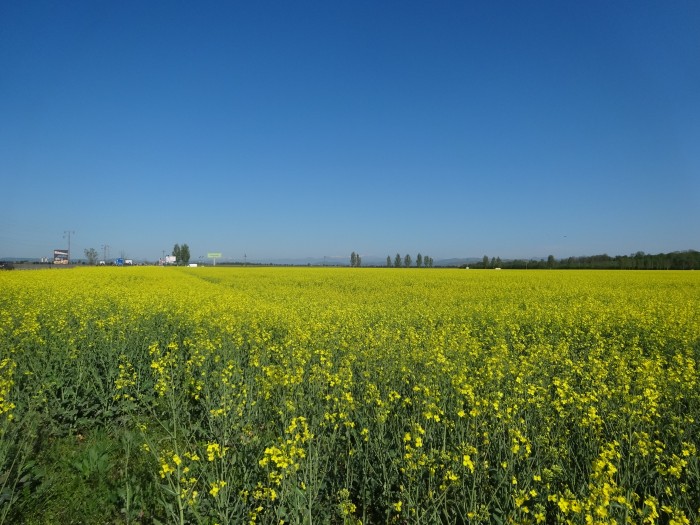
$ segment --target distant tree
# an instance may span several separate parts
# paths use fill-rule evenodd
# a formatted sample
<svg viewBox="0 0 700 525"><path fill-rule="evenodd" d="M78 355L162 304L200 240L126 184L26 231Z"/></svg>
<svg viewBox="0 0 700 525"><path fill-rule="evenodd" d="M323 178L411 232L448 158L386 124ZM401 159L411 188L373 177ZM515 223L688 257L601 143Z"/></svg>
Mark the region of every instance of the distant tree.
<svg viewBox="0 0 700 525"><path fill-rule="evenodd" d="M489 264L489 259L487 255L484 255L482 260L483 266L484 268L488 268Z"/></svg>
<svg viewBox="0 0 700 525"><path fill-rule="evenodd" d="M361 257L358 253L356 256L356 267L360 267L361 265Z"/></svg>
<svg viewBox="0 0 700 525"><path fill-rule="evenodd" d="M387 254L386 265L387 267L391 267L392 265L392 261L390 256L388 255Z"/></svg>
<svg viewBox="0 0 700 525"><path fill-rule="evenodd" d="M180 245L176 243L173 248L172 254L175 258L176 259L176 263L179 263L181 260L181 249Z"/></svg>
<svg viewBox="0 0 700 525"><path fill-rule="evenodd" d="M187 244L183 244L180 249L180 254L182 261L184 264L188 264L191 256L190 257L190 252L189 248Z"/></svg>
<svg viewBox="0 0 700 525"><path fill-rule="evenodd" d="M417 267L421 267L423 264L423 256L420 254L422 253L418 253L416 259L416 265Z"/></svg>
<svg viewBox="0 0 700 525"><path fill-rule="evenodd" d="M495 267L501 268L500 267L502 266L502 262L500 258L501 257L496 257L495 263Z"/></svg>
<svg viewBox="0 0 700 525"><path fill-rule="evenodd" d="M394 267L399 268L402 266L402 261L401 257L399 253L397 253L394 260Z"/></svg>
<svg viewBox="0 0 700 525"><path fill-rule="evenodd" d="M404 258L404 266L408 268L411 266L412 260L410 254L406 254Z"/></svg>
<svg viewBox="0 0 700 525"><path fill-rule="evenodd" d="M432 268L433 266L434 261L432 257L428 256L426 256L425 259L426 260L425 264L427 267Z"/></svg>
<svg viewBox="0 0 700 525"><path fill-rule="evenodd" d="M95 265L98 259L98 253L94 248L90 248L84 250L85 257L87 258L89 266L90 265Z"/></svg>
<svg viewBox="0 0 700 525"><path fill-rule="evenodd" d="M549 255L547 259L547 268L551 269L554 268L555 264L555 259L553 255Z"/></svg>
<svg viewBox="0 0 700 525"><path fill-rule="evenodd" d="M354 251L351 253L350 260L350 266L352 267L356 267L357 265L357 255Z"/></svg>

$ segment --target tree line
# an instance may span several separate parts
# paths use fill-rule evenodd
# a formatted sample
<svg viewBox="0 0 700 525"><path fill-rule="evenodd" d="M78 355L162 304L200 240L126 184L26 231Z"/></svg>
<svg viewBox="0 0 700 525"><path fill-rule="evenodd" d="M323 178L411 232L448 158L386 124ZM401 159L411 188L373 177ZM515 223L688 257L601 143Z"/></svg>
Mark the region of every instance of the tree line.
<svg viewBox="0 0 700 525"><path fill-rule="evenodd" d="M511 269L627 269L650 270L683 270L700 269L700 252L695 250L687 250L668 253L646 254L642 250L630 255L623 255L611 256L604 254L589 256L581 256L556 259L552 254L545 259L517 259L504 261L497 257L490 258L485 255L481 261L469 266L473 268L492 269L496 268Z"/></svg>
<svg viewBox="0 0 700 525"><path fill-rule="evenodd" d="M413 259L409 253L402 257L398 252L392 262L392 257L388 255L386 261L386 267L392 267L399 268L403 267L408 268L413 266ZM418 253L415 260L415 267L419 268L423 267L428 268L433 267L433 258L429 256L424 256L420 253ZM350 267L361 267L361 256L353 251L350 257Z"/></svg>

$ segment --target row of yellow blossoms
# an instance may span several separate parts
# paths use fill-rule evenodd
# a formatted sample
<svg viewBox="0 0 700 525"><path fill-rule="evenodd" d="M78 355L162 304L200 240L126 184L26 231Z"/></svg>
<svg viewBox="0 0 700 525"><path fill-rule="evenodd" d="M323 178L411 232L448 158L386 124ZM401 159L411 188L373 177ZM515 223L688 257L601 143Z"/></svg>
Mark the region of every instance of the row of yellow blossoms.
<svg viewBox="0 0 700 525"><path fill-rule="evenodd" d="M82 420L107 428L116 420L124 421L140 435L140 452L152 460L152 481L164 503L152 502L157 518L182 523L692 523L700 521L700 467L697 451L699 437L700 279L694 272L610 272L243 268L88 268L69 271L9 272L0 276L0 419L7 438L23 419L40 411L78 432ZM71 417L66 405L97 408ZM10 473L14 459L7 451L0 467Z"/></svg>

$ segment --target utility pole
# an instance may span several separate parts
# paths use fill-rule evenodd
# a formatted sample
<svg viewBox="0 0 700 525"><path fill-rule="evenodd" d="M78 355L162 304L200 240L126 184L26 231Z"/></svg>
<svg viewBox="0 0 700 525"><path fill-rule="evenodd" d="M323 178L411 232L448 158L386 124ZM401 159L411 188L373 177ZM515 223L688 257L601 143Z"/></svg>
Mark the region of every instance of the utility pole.
<svg viewBox="0 0 700 525"><path fill-rule="evenodd" d="M102 245L103 253L103 260L105 263L106 264L108 258L109 250L110 246L105 244L106 245Z"/></svg>
<svg viewBox="0 0 700 525"><path fill-rule="evenodd" d="M75 235L75 231L64 231L64 237L65 239L67 235L68 245L68 263L70 263L70 242L71 234Z"/></svg>

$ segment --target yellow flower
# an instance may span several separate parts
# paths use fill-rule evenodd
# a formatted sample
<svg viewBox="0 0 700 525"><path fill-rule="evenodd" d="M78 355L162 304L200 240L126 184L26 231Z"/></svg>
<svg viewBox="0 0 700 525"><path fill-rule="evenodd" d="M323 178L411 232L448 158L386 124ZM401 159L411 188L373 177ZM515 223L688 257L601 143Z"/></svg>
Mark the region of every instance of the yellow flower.
<svg viewBox="0 0 700 525"><path fill-rule="evenodd" d="M560 498L557 503L561 512L566 513L568 512L570 508L570 504L569 503L566 499L562 498Z"/></svg>
<svg viewBox="0 0 700 525"><path fill-rule="evenodd" d="M464 454L462 458L462 464L463 466L468 468L469 471L473 473L475 469L475 467L470 455L466 454Z"/></svg>
<svg viewBox="0 0 700 525"><path fill-rule="evenodd" d="M221 459L224 455L220 446L218 443L208 443L206 449L207 457L208 461L213 462L217 457Z"/></svg>
<svg viewBox="0 0 700 525"><path fill-rule="evenodd" d="M161 458L161 468L159 473L162 479L163 478L164 478L175 472L175 470L166 460Z"/></svg>
<svg viewBox="0 0 700 525"><path fill-rule="evenodd" d="M227 485L226 481L216 481L211 484L211 488L209 491L209 493L212 497L216 497L222 488Z"/></svg>

